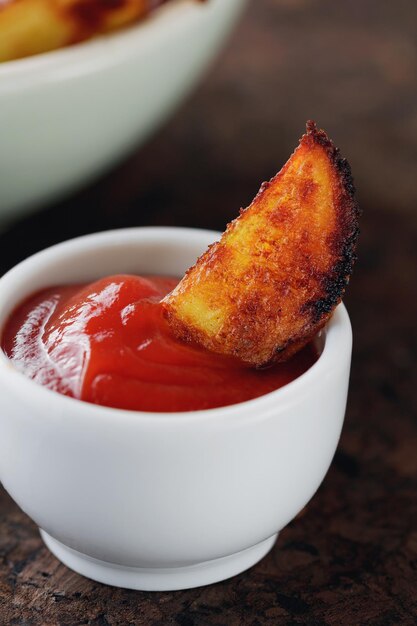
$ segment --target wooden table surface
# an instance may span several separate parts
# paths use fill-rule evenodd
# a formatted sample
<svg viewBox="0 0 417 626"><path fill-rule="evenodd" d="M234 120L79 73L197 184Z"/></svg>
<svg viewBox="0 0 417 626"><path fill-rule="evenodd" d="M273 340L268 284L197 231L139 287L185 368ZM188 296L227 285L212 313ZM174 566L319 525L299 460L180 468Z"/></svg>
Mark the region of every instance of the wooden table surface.
<svg viewBox="0 0 417 626"><path fill-rule="evenodd" d="M44 548L35 526L4 491L0 490L0 624L42 625L244 626L249 625L373 626L410 625L417 623L417 403L415 371L417 364L417 234L415 170L417 146L416 77L417 55L413 34L417 13L415 0L365 0L355 3L336 3L332 0L255 0L221 58L198 91L154 140L93 186L64 201L15 223L0 235L0 273L36 250L73 236L104 229L135 225L170 224L222 229L240 206L248 204L263 179L268 178L279 168L293 148L307 118L312 117L331 134L351 161L364 211L359 259L346 301L352 320L355 340L349 400L344 431L336 456L326 479L302 515L283 530L273 551L250 571L213 586L174 593L143 593L111 588L82 578L62 565Z"/></svg>

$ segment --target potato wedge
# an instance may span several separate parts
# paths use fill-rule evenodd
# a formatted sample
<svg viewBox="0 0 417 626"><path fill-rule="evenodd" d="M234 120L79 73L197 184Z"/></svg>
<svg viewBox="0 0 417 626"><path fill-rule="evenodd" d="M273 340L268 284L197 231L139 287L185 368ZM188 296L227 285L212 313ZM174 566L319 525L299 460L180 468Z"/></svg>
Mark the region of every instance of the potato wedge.
<svg viewBox="0 0 417 626"><path fill-rule="evenodd" d="M254 201L227 228L220 241L211 246L189 270L173 292L164 299L165 314L176 336L186 341L192 340L214 352L234 356L254 366L263 366L272 362L285 360L306 344L328 320L343 294L352 270L358 233L358 211L349 164L341 156L324 131L318 130L314 122L307 122L307 133L301 138L299 146L279 173L269 183L264 183Z"/></svg>
<svg viewBox="0 0 417 626"><path fill-rule="evenodd" d="M16 59L52 50L91 38L95 35L111 31L131 23L143 17L155 7L168 0L8 0L4 3L0 3L0 62Z"/></svg>

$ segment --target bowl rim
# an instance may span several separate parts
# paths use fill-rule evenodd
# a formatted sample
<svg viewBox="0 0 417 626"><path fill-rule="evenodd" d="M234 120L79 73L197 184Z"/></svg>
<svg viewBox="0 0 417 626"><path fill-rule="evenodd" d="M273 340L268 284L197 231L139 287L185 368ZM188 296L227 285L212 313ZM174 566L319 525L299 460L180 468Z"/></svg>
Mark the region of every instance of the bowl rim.
<svg viewBox="0 0 417 626"><path fill-rule="evenodd" d="M255 419L270 412L282 412L286 406L296 403L303 391L322 382L339 365L345 361L344 356L350 357L352 342L352 330L348 313L342 301L336 308L328 323L320 333L323 338L323 346L318 359L308 370L286 385L262 396L239 403L216 408L176 412L154 412L128 410L98 405L66 396L40 385L15 368L0 347L0 377L17 397L30 397L31 403L35 402L48 407L47 414L52 415L64 407L84 420L108 420L120 423L141 422L186 422L223 420L226 418L243 420L243 418ZM172 242L182 237L197 239L203 237L213 236L212 242L218 239L221 233L207 229L164 226L125 228L98 232L67 240L42 250L20 262L0 278L0 302L4 302L9 292L13 292L13 283L21 275L25 275L34 262L53 263L56 254L75 254L81 249L85 252L93 243L100 248L115 244L114 237L118 237L117 246L137 241L139 246L141 237L160 237ZM1 337L3 325L7 320L10 313L24 298L19 298L9 309L0 328Z"/></svg>
<svg viewBox="0 0 417 626"><path fill-rule="evenodd" d="M171 0L140 20L131 24L111 32L98 35L81 42L49 51L0 63L0 78L3 82L8 79L13 80L17 79L31 83L39 84L40 80L46 75L55 80L62 80L75 75L88 74L98 69L112 65L116 65L131 55L133 51L140 51L150 45L153 46L157 35L163 39L173 35L173 30L180 31L192 27L195 22L217 8L223 1L243 3L247 0L214 0L214 4L199 2L195 0Z"/></svg>

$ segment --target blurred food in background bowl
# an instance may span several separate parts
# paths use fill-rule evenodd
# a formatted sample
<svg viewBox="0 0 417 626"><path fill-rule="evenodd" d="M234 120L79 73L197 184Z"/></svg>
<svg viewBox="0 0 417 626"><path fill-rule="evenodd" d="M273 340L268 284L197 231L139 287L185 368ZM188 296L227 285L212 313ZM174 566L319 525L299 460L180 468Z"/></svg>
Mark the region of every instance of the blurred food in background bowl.
<svg viewBox="0 0 417 626"><path fill-rule="evenodd" d="M116 30L142 19L162 4L173 0L0 0L0 63L49 51L84 41L98 35Z"/></svg>
<svg viewBox="0 0 417 626"><path fill-rule="evenodd" d="M0 64L0 224L23 211L53 200L90 181L144 140L164 121L190 90L220 47L236 20L246 0L171 0L143 20L125 29L62 49Z"/></svg>

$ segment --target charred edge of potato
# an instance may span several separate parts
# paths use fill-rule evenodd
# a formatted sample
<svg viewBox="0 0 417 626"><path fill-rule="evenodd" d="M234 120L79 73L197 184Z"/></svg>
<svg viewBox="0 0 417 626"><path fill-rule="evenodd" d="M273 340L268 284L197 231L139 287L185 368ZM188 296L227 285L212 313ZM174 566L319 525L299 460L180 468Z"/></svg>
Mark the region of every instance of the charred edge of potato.
<svg viewBox="0 0 417 626"><path fill-rule="evenodd" d="M291 338L287 344L278 348L271 362L281 362L287 360L311 341L329 320L335 308L341 301L350 279L357 256L355 252L358 238L360 232L358 222L361 212L355 196L356 191L350 165L347 160L341 156L340 151L328 136L324 130L318 129L315 121L309 120L306 125L306 133L300 140L300 145L311 142L321 146L325 151L338 176L339 187L338 192L339 197L335 202L336 209L338 214L338 228L335 233L331 245L334 254L338 259L321 280L322 296L305 304L300 311L300 315L307 318L310 316L310 323L306 324L303 335ZM260 194L274 179L261 185Z"/></svg>
<svg viewBox="0 0 417 626"><path fill-rule="evenodd" d="M340 183L339 197L335 204L337 208L339 228L336 232L332 244L333 252L340 257L328 274L322 281L323 297L305 305L306 310L311 310L313 323L318 323L323 317L327 320L334 307L339 303L348 283L357 257L355 251L359 233L358 219L361 212L355 197L355 188L350 166L347 160L341 156L338 149L323 130L318 130L314 121L307 121L307 132L300 141L312 141L325 149L331 163L338 174L338 179Z"/></svg>

